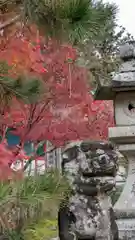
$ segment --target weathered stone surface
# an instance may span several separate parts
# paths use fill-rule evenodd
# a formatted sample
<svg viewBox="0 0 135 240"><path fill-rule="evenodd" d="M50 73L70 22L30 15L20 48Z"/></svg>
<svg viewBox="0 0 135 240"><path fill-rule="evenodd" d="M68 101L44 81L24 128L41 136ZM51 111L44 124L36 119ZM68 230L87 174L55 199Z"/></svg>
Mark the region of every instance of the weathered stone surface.
<svg viewBox="0 0 135 240"><path fill-rule="evenodd" d="M134 91L132 92L121 92L117 93L115 100L115 120L117 127L120 126L127 126L127 130L126 131L128 135L129 128L133 125L135 125L135 93ZM119 129L118 127L118 131L119 133ZM123 131L125 131L124 128Z"/></svg>
<svg viewBox="0 0 135 240"><path fill-rule="evenodd" d="M63 160L62 165L63 171L66 175L73 191L71 196L66 207L60 209L59 214L59 226L60 240L75 239L73 235L77 237L77 239L98 239L102 235L104 240L118 240L118 235L117 226L115 223L114 216L112 215L112 211L110 199L107 194L107 192L112 190L115 185L114 178L117 168L117 154L113 147L111 143L96 142L92 142L78 142L74 144L69 145L64 149L63 154Z"/></svg>
<svg viewBox="0 0 135 240"><path fill-rule="evenodd" d="M128 42L123 45L121 45L120 50L120 58L124 61L128 61L135 58L135 41L130 41Z"/></svg>
<svg viewBox="0 0 135 240"><path fill-rule="evenodd" d="M126 239L130 239L134 240L135 238L135 164L134 157L135 151L135 147L134 145L134 149L130 149L130 143L124 150L124 146L120 149L128 159L129 163L128 168L128 174L126 182L123 190L119 198L114 207L115 214L117 218L117 222L119 230L119 239L122 240L126 238Z"/></svg>
<svg viewBox="0 0 135 240"><path fill-rule="evenodd" d="M121 72L123 73L119 73L114 76L113 81L113 86L117 87L116 86L116 82L117 84L117 86L121 86L125 85L125 82L128 82L128 85L129 83L132 87L134 80L135 82L135 72ZM130 83L131 81L131 85ZM115 86L114 84L115 82Z"/></svg>
<svg viewBox="0 0 135 240"><path fill-rule="evenodd" d="M120 230L119 235L119 240L126 240L124 239L133 240L135 239L135 220L134 218L132 219L118 219L117 222L119 230Z"/></svg>
<svg viewBox="0 0 135 240"><path fill-rule="evenodd" d="M135 91L135 41L130 41L120 47L120 57L122 61L122 63L119 68L119 69L115 74L114 71L111 75L112 81L107 85L102 84L104 83L99 83L94 96L95 100L114 100L118 92L120 92Z"/></svg>
<svg viewBox="0 0 135 240"><path fill-rule="evenodd" d="M131 72L129 71L135 72L135 59L132 60L128 61L127 61L121 64L123 65L120 65L119 70L120 73L127 72Z"/></svg>
<svg viewBox="0 0 135 240"><path fill-rule="evenodd" d="M135 143L135 125L130 125L132 126L121 126L109 128L109 136L110 140L111 140L117 144L131 144ZM127 122L127 120L125 116L122 117L125 118L125 122ZM123 125L123 122L122 123Z"/></svg>
<svg viewBox="0 0 135 240"><path fill-rule="evenodd" d="M114 73L112 84L113 87L116 86L120 87L125 86L128 84L128 86L132 86L133 88L135 81L135 42L131 41L133 42L128 42L120 47L120 57L123 61L123 62L119 68L119 70L115 75Z"/></svg>

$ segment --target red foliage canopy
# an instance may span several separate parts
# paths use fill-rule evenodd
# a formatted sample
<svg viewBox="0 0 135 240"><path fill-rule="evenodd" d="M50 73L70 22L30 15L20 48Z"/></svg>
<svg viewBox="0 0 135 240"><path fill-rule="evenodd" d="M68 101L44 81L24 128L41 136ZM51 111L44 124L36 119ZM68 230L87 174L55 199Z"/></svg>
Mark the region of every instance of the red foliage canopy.
<svg viewBox="0 0 135 240"><path fill-rule="evenodd" d="M76 50L69 46L58 45L56 42L49 41L45 44L43 38L39 38L31 33L27 33L27 38L21 36L8 39L8 44L3 45L3 49L0 53L0 61L6 60L7 63L12 66L10 74L15 77L22 74L38 76L42 81L47 89L47 93L37 104L26 105L14 98L12 101L10 111L5 109L4 115L1 114L0 119L0 132L3 133L2 138L2 142L0 145L0 180L6 177L13 178L13 172L10 167L9 163L11 164L19 158L21 160L25 158L25 153L23 150L24 143L27 141L31 141L35 142L35 146L40 140L49 140L56 146L64 145L68 141L83 139L87 139L103 140L107 138L108 134L108 127L113 125L113 111L112 102L102 101L94 101L89 88L87 85L87 74L86 70L77 66L75 62L77 55ZM6 143L4 135L8 127L15 127L14 134L21 136L20 137L20 143L15 147L9 150ZM35 159L37 155L33 154L33 158Z"/></svg>
<svg viewBox="0 0 135 240"><path fill-rule="evenodd" d="M35 75L42 77L46 86L48 89L49 94L37 104L27 106L21 103L12 105L11 113L6 114L7 124L12 125L13 123L16 128L15 132L21 136L22 141L28 140L35 141L46 139L50 140L55 145L63 145L65 142L78 139L106 139L108 135L108 127L113 125L113 111L112 102L102 101L94 101L86 83L87 73L85 69L76 66L75 62L77 55L75 50L69 46L59 46L50 40L45 46L42 40L42 42L35 45L23 38L11 39L8 45L0 54L0 60L6 60L9 64L13 66L12 71L12 75L16 76L16 75L24 73Z"/></svg>

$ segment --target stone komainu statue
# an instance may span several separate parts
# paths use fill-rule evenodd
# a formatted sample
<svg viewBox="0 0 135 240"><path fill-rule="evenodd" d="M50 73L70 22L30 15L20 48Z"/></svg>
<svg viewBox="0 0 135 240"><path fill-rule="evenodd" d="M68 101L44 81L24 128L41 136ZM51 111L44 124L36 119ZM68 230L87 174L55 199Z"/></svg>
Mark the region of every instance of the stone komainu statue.
<svg viewBox="0 0 135 240"><path fill-rule="evenodd" d="M59 232L59 236L60 240L71 240L78 239L76 240L84 239L95 240L99 239L108 240L118 240L118 230L116 225L113 211L111 203L110 198L107 194L114 188L115 184L115 177L117 169L117 154L113 147L110 143L96 142L79 142L70 144L64 149L62 159L62 167L63 173L65 173L69 181L70 185L72 189L72 194L69 198L66 206L62 204L59 210L58 217Z"/></svg>

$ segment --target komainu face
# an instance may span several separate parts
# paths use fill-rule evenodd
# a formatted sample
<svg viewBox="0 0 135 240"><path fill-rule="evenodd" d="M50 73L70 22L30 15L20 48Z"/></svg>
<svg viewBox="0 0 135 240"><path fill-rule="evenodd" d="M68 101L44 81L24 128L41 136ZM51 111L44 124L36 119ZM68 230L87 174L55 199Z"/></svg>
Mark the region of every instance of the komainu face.
<svg viewBox="0 0 135 240"><path fill-rule="evenodd" d="M113 177L116 175L117 167L117 162L118 158L117 153L114 149L112 145L110 143L98 142L92 142L89 141L85 142L79 142L71 144L66 147L63 152L63 164L62 162L64 172L66 172L67 176L72 177L72 180L78 176L79 175L82 177L90 177L88 178L95 177L105 177L103 176L109 177Z"/></svg>

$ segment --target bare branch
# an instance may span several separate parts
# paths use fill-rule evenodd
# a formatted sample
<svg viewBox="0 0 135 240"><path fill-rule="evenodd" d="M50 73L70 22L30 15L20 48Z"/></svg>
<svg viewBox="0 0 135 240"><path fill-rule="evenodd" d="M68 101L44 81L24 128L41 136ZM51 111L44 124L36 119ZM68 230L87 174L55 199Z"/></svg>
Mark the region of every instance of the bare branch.
<svg viewBox="0 0 135 240"><path fill-rule="evenodd" d="M1 30L9 26L10 25L11 25L16 22L16 21L20 19L21 16L19 15L15 16L14 18L10 19L5 22L1 24L0 25L0 30Z"/></svg>

